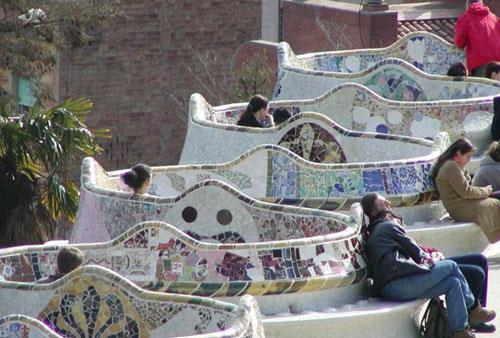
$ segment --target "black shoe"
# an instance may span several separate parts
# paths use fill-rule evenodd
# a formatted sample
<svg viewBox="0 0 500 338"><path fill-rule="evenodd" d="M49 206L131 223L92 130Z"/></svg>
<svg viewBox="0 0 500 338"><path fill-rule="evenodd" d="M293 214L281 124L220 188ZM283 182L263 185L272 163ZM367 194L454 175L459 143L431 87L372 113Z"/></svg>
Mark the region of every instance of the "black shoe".
<svg viewBox="0 0 500 338"><path fill-rule="evenodd" d="M491 333L496 331L496 329L495 325L491 324L483 323L477 323L479 324L472 325L471 328L474 332L481 333Z"/></svg>

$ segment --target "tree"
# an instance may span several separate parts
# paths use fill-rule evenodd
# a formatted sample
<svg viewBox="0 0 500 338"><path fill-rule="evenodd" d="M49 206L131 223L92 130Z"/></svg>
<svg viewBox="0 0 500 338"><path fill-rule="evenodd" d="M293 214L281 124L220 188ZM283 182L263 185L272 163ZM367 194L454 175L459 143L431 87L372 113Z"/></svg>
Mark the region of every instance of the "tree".
<svg viewBox="0 0 500 338"><path fill-rule="evenodd" d="M10 72L16 76L32 81L36 90L36 95L41 99L52 99L52 94L50 88L41 84L39 79L52 70L56 62L58 51L87 44L99 39L98 29L104 27L110 18L120 15L119 8L119 1L113 0L0 0L0 72L4 71ZM8 98L12 104L10 90L0 83L0 91L5 102Z"/></svg>
<svg viewBox="0 0 500 338"><path fill-rule="evenodd" d="M6 109L6 105L0 105L0 245L15 245L42 242L52 238L57 219L62 216L74 221L78 205L78 188L73 181L65 177L64 163L82 155L92 156L102 151L95 138L108 135L106 130L89 131L84 122L92 106L91 101L84 99L77 100L69 100L48 110L35 106L28 113L16 118L11 117L12 113Z"/></svg>
<svg viewBox="0 0 500 338"><path fill-rule="evenodd" d="M250 97L256 94L261 94L271 98L272 92L272 84L271 82L272 72L267 63L267 57L264 52L256 53L256 54L244 63L239 69L235 71L235 83L232 88L232 93L235 101L241 102L248 101Z"/></svg>

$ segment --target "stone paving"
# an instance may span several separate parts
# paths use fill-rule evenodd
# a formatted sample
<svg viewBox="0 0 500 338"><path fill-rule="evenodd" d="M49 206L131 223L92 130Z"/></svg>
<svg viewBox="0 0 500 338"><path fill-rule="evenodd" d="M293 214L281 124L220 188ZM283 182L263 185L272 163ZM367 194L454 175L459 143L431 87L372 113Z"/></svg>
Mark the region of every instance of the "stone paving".
<svg viewBox="0 0 500 338"><path fill-rule="evenodd" d="M490 274L489 279L488 306L488 308L496 310L498 314L494 321L492 322L497 328L497 332L490 334L476 334L477 337L500 337L500 242L493 245L495 246L490 247L486 254L488 257L490 263L489 270Z"/></svg>

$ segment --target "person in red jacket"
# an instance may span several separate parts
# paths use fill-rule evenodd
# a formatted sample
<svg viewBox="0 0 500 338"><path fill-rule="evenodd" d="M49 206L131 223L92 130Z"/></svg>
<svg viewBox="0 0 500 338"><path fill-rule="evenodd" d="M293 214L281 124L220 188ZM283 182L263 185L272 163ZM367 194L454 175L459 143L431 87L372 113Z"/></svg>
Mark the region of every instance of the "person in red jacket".
<svg viewBox="0 0 500 338"><path fill-rule="evenodd" d="M490 11L489 7L483 4L481 0L473 0L466 12L459 17L457 21L455 35L455 45L461 49L465 48L467 61L467 67L473 76L484 76L486 65L495 61L500 61L500 21L498 17Z"/></svg>

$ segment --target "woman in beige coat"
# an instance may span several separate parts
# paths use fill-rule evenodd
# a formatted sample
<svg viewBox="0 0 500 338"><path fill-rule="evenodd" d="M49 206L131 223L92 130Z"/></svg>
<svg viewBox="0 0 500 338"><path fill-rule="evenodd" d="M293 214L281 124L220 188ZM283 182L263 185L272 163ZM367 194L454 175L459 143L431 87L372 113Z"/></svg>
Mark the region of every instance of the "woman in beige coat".
<svg viewBox="0 0 500 338"><path fill-rule="evenodd" d="M500 200L490 197L492 190L491 186L483 187L475 187L471 185L471 179L465 167L472 157L474 149L470 141L465 138L461 138L456 141L439 157L432 174L433 179L442 201L446 209L452 218L458 221L467 222L473 221L479 225L485 234L490 243L494 243L500 241Z"/></svg>

